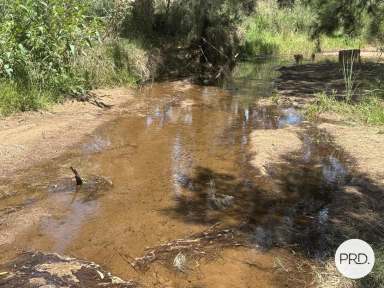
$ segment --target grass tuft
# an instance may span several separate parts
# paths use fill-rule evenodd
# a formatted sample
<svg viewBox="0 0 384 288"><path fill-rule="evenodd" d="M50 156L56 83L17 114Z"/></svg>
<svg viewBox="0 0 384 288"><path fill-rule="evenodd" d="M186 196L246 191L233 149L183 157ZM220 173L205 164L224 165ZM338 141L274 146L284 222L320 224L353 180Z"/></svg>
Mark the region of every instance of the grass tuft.
<svg viewBox="0 0 384 288"><path fill-rule="evenodd" d="M144 49L140 48L139 44L125 39L119 39L100 44L87 50L84 54L75 59L73 66L74 66L75 71L85 79L87 87L90 88L109 87L119 85L134 85L141 81L147 81L151 76L151 72L149 68L149 58L148 54Z"/></svg>
<svg viewBox="0 0 384 288"><path fill-rule="evenodd" d="M333 95L327 95L323 93L316 94L317 100L307 108L306 113L307 116L312 119L317 118L321 113L328 112L334 112L341 115L345 117L349 120L360 122L370 125L384 125L384 103L381 98L375 95L369 95L362 97L361 101L354 102L350 102L339 100Z"/></svg>
<svg viewBox="0 0 384 288"><path fill-rule="evenodd" d="M361 286L359 287L384 287L384 247L380 246L378 247L373 247L375 255L375 264L373 269L372 272L365 277L360 280Z"/></svg>
<svg viewBox="0 0 384 288"><path fill-rule="evenodd" d="M56 96L48 90L41 90L34 87L24 87L14 82L6 81L8 82L0 82L0 115L6 116L19 111L25 111L36 110L40 109L45 108L52 103L59 100L59 97Z"/></svg>
<svg viewBox="0 0 384 288"><path fill-rule="evenodd" d="M357 288L355 281L349 279L341 276L341 275L337 270L334 262L335 261L331 260L326 262L321 265L313 265L312 268L316 288L331 288L335 287L342 288Z"/></svg>

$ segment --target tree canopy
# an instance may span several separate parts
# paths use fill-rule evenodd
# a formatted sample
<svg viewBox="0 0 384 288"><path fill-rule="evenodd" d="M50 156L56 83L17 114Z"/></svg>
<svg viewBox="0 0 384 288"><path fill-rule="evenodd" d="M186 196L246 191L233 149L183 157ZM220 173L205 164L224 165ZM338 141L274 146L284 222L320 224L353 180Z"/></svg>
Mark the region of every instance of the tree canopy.
<svg viewBox="0 0 384 288"><path fill-rule="evenodd" d="M324 33L329 34L339 31L350 36L355 36L361 34L365 28L366 29L370 37L383 39L384 23L384 2L380 0L311 0L307 0L308 4L313 6L315 11L317 11L317 23L314 29L314 34Z"/></svg>

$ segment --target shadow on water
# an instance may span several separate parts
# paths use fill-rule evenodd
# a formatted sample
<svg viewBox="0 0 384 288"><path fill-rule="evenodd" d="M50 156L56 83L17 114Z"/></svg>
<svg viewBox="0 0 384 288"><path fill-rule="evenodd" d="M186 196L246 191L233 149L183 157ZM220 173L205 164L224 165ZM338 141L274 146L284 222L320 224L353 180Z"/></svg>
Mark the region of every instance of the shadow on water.
<svg viewBox="0 0 384 288"><path fill-rule="evenodd" d="M209 224L220 222L228 226L238 228L249 236L249 240L259 248L268 249L275 247L288 247L314 260L333 260L335 250L343 241L353 238L363 239L380 250L384 236L384 224L382 220L384 215L384 189L366 176L355 171L352 157L337 146L329 135L307 124L301 124L306 128L297 133L303 144L300 150L284 156L282 160L268 167L268 176L260 176L245 163L242 164L242 172L239 176L218 172L208 167L196 167L190 176L184 174L178 183L188 192L175 198L177 206L162 210L168 215L187 222ZM254 129L277 129L281 127L279 123L300 124L299 117L294 110L280 111L281 115L277 118L275 113L264 111L253 111L243 119L252 119L250 127ZM379 285L368 277L362 281L362 285L374 285ZM217 202L219 198L231 201L227 203Z"/></svg>

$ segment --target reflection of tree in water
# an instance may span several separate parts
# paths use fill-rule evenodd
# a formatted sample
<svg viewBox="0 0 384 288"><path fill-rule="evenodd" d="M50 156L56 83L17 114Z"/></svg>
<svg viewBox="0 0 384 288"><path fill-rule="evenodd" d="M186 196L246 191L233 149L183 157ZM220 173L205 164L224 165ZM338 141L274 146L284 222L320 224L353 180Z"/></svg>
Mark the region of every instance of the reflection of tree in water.
<svg viewBox="0 0 384 288"><path fill-rule="evenodd" d="M238 228L249 236L249 240L261 248L266 249L278 246L289 247L315 259L326 259L333 256L336 247L346 239L353 238L361 238L374 245L379 245L384 235L383 225L380 223L384 206L382 201L383 189L364 175L358 175L353 171L348 174L345 164L348 160L344 152L330 144L331 139L326 135L318 134L311 130L310 135L302 135L304 146L302 150L284 157L285 161L271 166L269 170L270 178L236 177L230 174L220 173L205 167L196 167L192 178L185 175L181 184L187 192L178 197L176 207L167 209L165 213L188 222L208 224L219 222L225 223L229 226ZM231 205L220 207L214 206L211 201L212 189L216 195L234 197Z"/></svg>

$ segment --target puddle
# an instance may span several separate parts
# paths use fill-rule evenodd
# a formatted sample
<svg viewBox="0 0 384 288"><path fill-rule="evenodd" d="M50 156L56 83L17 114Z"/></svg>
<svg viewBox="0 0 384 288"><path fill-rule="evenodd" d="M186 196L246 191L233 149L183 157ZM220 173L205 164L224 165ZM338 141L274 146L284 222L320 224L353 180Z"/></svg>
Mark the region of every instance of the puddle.
<svg viewBox="0 0 384 288"><path fill-rule="evenodd" d="M256 250L268 251L274 247L295 246L304 255L314 255L320 259L329 253L326 242L329 220L333 212L330 205L339 185L349 177L345 163L347 157L316 131L306 132L299 136L303 139L303 149L287 156L287 162L272 166L271 180L261 179L249 165L248 136L253 129L279 129L289 126L303 125L302 117L295 108L259 107L255 104L256 98L271 95L276 62L241 66L232 83L228 83L226 89L196 86L185 83L158 83L140 90L138 96L144 98L149 107L144 115L123 117L102 127L75 151L30 171L32 182L15 187L29 192L37 182L33 195L39 198L39 205L48 211L50 215L17 237L17 241L1 249L15 251L19 249L57 252L98 263L122 278L131 279L136 272L127 263L125 256L130 259L141 256L147 248L203 231L219 221L224 227L235 227L247 233ZM73 166L86 175L99 175L113 182L113 186L77 191L72 178L69 166ZM298 282L287 284L273 271L262 274L265 279L259 283L273 287L298 287ZM164 95L173 95L176 100L165 104L162 100ZM174 281L186 281L181 277L172 275ZM265 254L271 263L275 254ZM12 252L5 255L11 257Z"/></svg>
<svg viewBox="0 0 384 288"><path fill-rule="evenodd" d="M281 116L279 117L278 124L278 128L283 128L290 125L294 125L293 126L301 124L301 123L303 119L302 115L294 108L288 108L280 110Z"/></svg>

